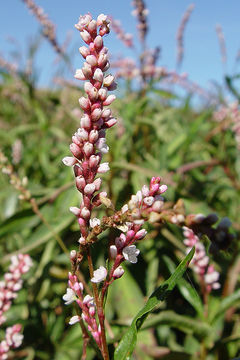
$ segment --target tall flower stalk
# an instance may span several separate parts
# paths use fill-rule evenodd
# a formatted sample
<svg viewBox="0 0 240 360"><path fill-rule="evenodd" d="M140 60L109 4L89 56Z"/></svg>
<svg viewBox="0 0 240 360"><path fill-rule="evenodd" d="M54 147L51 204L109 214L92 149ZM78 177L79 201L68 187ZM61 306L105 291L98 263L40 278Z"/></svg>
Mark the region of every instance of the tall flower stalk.
<svg viewBox="0 0 240 360"><path fill-rule="evenodd" d="M82 358L86 356L85 351L89 338L89 332L100 350L104 359L109 359L105 330L105 319L104 306L108 287L116 280L122 277L124 270L121 265L125 260L135 264L140 251L136 248L135 243L144 238L147 232L142 227L148 218L148 214L153 211L158 212L162 209L163 199L161 195L167 190L166 185L160 185L160 177L152 178L149 186L144 185L141 191L131 197L129 203L124 205L120 211L116 211L106 192L101 191L101 179L97 176L108 171L110 165L106 162L102 162L102 158L109 150L106 141L106 130L116 124L117 120L112 116L112 112L108 107L115 99L115 95L109 95L109 91L116 89L116 84L112 75L106 73L109 68L108 51L103 42L103 37L110 32L109 26L110 22L107 16L102 14L98 16L97 20L92 19L92 15L88 14L79 18L79 22L75 25L87 46L82 46L79 50L85 61L82 68L76 71L75 78L85 81L84 88L86 95L78 100L83 113L80 122L80 126L73 136L70 150L73 156L64 158L63 163L68 166L73 167L75 176L76 186L82 197L82 201L80 207L70 207L70 211L77 217L81 233L78 251L72 250L70 256L72 264L72 271L69 275L67 293L63 296L66 306L76 301L78 313L70 319L69 324L80 323L83 333L84 342ZM115 243L108 247L109 261L108 271L104 266L94 269L90 248L98 239L98 234L110 227L121 229L121 234L115 239ZM87 258L91 283L93 291L93 296L87 290L86 285L79 281L78 274L79 266L84 256ZM93 217L93 210L102 204L112 209L113 215L99 219ZM97 284L102 283L101 289Z"/></svg>

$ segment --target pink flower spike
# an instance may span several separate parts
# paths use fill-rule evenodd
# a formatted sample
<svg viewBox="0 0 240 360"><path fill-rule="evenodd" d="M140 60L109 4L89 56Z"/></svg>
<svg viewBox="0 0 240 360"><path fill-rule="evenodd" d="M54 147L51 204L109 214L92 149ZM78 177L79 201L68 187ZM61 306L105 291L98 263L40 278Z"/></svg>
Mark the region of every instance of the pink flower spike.
<svg viewBox="0 0 240 360"><path fill-rule="evenodd" d="M62 160L63 164L67 166L74 166L72 165L76 164L77 160L73 157L66 156L68 157L64 157Z"/></svg>
<svg viewBox="0 0 240 360"><path fill-rule="evenodd" d="M105 280L107 275L107 269L105 267L101 266L100 265L99 269L95 270L93 274L94 274L94 276L91 280L91 282L96 283L97 283L101 282Z"/></svg>

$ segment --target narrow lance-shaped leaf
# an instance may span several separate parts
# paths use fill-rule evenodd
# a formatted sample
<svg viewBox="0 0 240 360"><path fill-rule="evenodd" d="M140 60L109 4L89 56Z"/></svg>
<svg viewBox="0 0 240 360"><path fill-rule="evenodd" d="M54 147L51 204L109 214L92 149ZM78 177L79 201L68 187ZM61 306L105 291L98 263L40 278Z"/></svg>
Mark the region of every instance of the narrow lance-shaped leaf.
<svg viewBox="0 0 240 360"><path fill-rule="evenodd" d="M176 284L185 272L194 254L195 248L193 248L186 257L179 265L176 270L171 276L168 280L167 280L158 288L152 293L144 307L140 310L133 320L130 327L123 337L115 351L114 356L114 360L123 360L132 354L136 344L137 338L137 333L141 327L143 323L149 314L149 313L153 311L160 301L163 301L168 295L170 291L174 288Z"/></svg>

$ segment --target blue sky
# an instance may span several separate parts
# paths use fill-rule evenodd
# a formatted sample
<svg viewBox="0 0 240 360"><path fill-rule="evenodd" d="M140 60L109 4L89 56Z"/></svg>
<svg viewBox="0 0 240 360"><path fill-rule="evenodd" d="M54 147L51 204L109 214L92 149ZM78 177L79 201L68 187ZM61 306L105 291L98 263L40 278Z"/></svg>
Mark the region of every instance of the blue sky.
<svg viewBox="0 0 240 360"><path fill-rule="evenodd" d="M240 47L240 24L239 20L240 8L240 2L235 0L197 0L185 33L185 49L184 60L181 68L181 72L187 72L192 80L205 87L209 85L209 80L222 81L223 70L215 28L217 23L222 25L227 45L228 61L225 71L229 74L233 72L236 54ZM57 26L57 37L61 45L65 39L67 33L71 33L72 38L69 48L74 66L79 68L83 62L77 48L82 45L78 31L74 29L74 25L77 21L80 14L91 13L94 17L101 13L110 14L115 18L120 20L125 30L136 35L136 20L131 14L132 9L131 0L90 0L86 1L74 0L36 0L37 4L45 9L50 18ZM171 70L175 69L176 57L176 32L183 14L191 1L181 0L144 0L150 12L148 17L150 29L148 36L149 47L161 46L162 53L159 65L166 66ZM8 38L15 38L22 53L26 53L28 39L35 37L39 29L39 25L36 20L29 12L22 0L12 0L1 3L0 24L0 53L10 60L9 54L14 50L13 44L9 43ZM56 57L50 45L44 39L39 50L36 61L40 85L50 85L51 74L56 71L57 65L55 61ZM112 54L122 54L128 56L134 56L112 33L106 40L106 45ZM66 73L70 79L71 75Z"/></svg>

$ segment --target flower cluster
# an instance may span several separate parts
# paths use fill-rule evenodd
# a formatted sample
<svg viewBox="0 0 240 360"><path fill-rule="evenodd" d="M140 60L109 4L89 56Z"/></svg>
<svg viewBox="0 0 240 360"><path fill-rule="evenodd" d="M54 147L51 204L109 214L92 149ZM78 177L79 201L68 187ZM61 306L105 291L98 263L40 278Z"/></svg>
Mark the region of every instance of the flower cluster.
<svg viewBox="0 0 240 360"><path fill-rule="evenodd" d="M24 335L20 334L21 329L21 325L20 324L16 324L11 327L9 327L6 329L6 333L5 338L4 340L0 342L0 360L3 360L8 359L8 352L11 348L13 349L18 347L21 346L23 338L23 336Z"/></svg>
<svg viewBox="0 0 240 360"><path fill-rule="evenodd" d="M210 260L206 253L204 245L200 241L199 237L194 234L193 230L183 226L183 233L185 237L184 243L187 247L186 252L189 252L194 245L195 247L195 252L194 256L192 260L193 269L200 277L202 281L205 285L207 292L211 292L212 289L217 289L220 287L220 283L218 282L219 278L219 273L214 268L214 266L209 264Z"/></svg>
<svg viewBox="0 0 240 360"><path fill-rule="evenodd" d="M229 127L229 125L228 120L229 122L233 132L234 132L238 150L240 150L240 118L239 105L238 101L235 102L227 106L221 106L219 110L214 113L214 120L224 124L225 125L224 127L225 129Z"/></svg>
<svg viewBox="0 0 240 360"><path fill-rule="evenodd" d="M110 18L111 22L111 27L116 34L118 38L119 39L123 42L126 47L133 48L133 35L129 33L127 33L123 30L121 22L118 20L116 20L112 17Z"/></svg>
<svg viewBox="0 0 240 360"><path fill-rule="evenodd" d="M131 200L121 208L121 212L126 215L128 220L125 225L124 232L122 232L120 236L115 239L115 244L111 245L109 249L111 259L113 259L114 263L111 269L107 280L104 286L104 290L115 280L121 277L124 273L121 263L126 260L132 263L136 263L140 251L136 248L135 243L145 237L148 232L142 227L151 212L160 212L163 205L163 199L162 195L167 189L167 185L160 185L161 178L157 177L153 177L150 182L150 186L144 185L141 191L138 191L136 195L132 195ZM90 281L99 282L104 281L107 276L107 270L103 267L102 267L94 272L94 278Z"/></svg>
<svg viewBox="0 0 240 360"><path fill-rule="evenodd" d="M24 273L28 272L32 264L31 258L26 254L19 254L19 255L11 257L11 264L7 273L5 273L4 278L0 283L0 325L6 321L4 314L11 306L13 298L14 300L17 296L17 292L22 288L22 280L21 278Z"/></svg>
<svg viewBox="0 0 240 360"><path fill-rule="evenodd" d="M31 258L26 254L19 254L19 255L11 257L11 263L9 267L9 271L4 275L4 279L0 283L0 326L7 320L4 314L11 306L12 302L17 296L18 291L22 288L22 275L28 272L32 264ZM16 348L20 346L22 342L23 336L20 332L21 330L21 325L15 323L15 325L6 329L5 339L0 342L0 360L4 360L8 358L7 354L10 348Z"/></svg>
<svg viewBox="0 0 240 360"><path fill-rule="evenodd" d="M81 317L78 315L72 316L68 324L72 325L80 321L81 318L87 325L88 329L91 333L96 342L101 349L102 344L101 343L101 328L97 325L95 304L93 298L89 295L83 296L84 287L82 283L78 281L77 276L69 272L69 276L68 287L66 293L63 297L64 302L65 300L65 305L68 305L75 301L78 305L82 312Z"/></svg>
<svg viewBox="0 0 240 360"><path fill-rule="evenodd" d="M148 31L147 16L149 12L144 3L143 0L133 0L132 4L134 8L132 14L137 17L138 23L137 27L139 32L139 37L142 42L144 42L146 35Z"/></svg>
<svg viewBox="0 0 240 360"><path fill-rule="evenodd" d="M75 26L80 32L82 38L88 46L82 46L79 50L85 61L83 67L76 71L75 78L81 80L87 80L83 86L88 97L81 97L78 102L84 113L80 121L80 127L72 138L73 143L69 146L74 157L65 157L62 162L68 166L74 166L74 171L76 179L76 187L82 195L83 200L80 208L75 207L71 207L70 211L77 216L82 236L80 241L83 245L88 233L88 228L93 208L101 204L101 197L106 196L106 192L101 192L97 194L101 185L101 178L96 178L97 174L101 174L106 173L109 169L109 163L101 163L103 154L107 153L109 149L106 143L106 130L114 125L118 121L112 115L111 109L105 107L109 106L115 99L115 95L109 95L108 92L116 88L116 84L114 78L111 74L105 75L105 72L109 69L108 51L103 42L103 36L109 33L109 22L108 17L102 14L98 16L97 21L93 20L90 14L79 17L79 22Z"/></svg>
<svg viewBox="0 0 240 360"><path fill-rule="evenodd" d="M176 37L177 41L177 65L179 65L182 63L184 52L184 45L183 41L184 31L191 15L192 11L193 11L195 6L194 4L190 4L187 9L183 16L179 27L177 33Z"/></svg>
<svg viewBox="0 0 240 360"><path fill-rule="evenodd" d="M53 46L57 53L62 54L63 50L59 45L56 38L55 26L49 18L42 8L36 5L33 0L22 0L26 5L29 9L35 16L42 26L43 28L43 34L49 41Z"/></svg>

